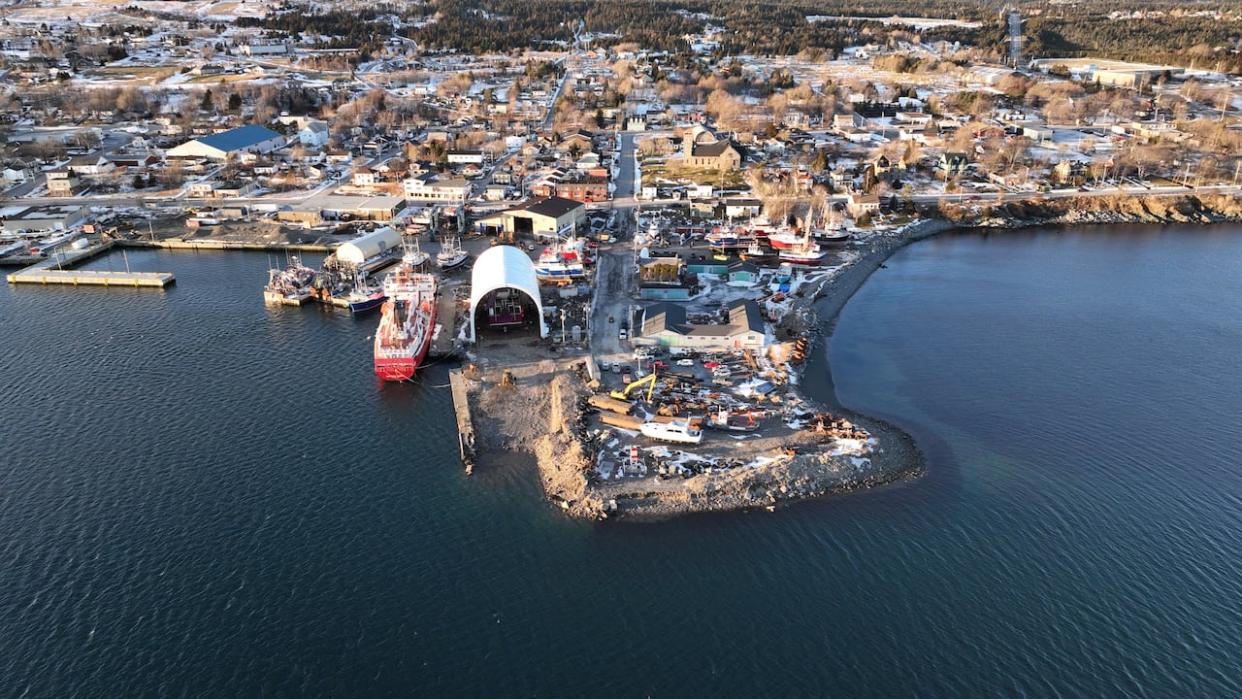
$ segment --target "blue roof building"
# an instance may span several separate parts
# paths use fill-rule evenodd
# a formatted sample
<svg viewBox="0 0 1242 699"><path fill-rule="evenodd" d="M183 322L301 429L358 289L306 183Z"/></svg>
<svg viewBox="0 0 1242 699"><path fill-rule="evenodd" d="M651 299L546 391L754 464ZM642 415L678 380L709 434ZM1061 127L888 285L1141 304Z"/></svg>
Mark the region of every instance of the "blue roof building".
<svg viewBox="0 0 1242 699"><path fill-rule="evenodd" d="M257 125L245 125L186 142L168 151L168 158L206 158L216 160L226 160L229 156L244 153L269 153L283 147L286 142L284 136L268 128Z"/></svg>

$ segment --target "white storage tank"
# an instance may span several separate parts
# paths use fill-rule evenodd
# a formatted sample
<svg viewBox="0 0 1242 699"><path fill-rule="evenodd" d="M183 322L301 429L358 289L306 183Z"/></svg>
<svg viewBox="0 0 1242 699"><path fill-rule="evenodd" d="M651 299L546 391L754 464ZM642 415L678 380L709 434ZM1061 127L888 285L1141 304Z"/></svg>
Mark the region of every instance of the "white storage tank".
<svg viewBox="0 0 1242 699"><path fill-rule="evenodd" d="M384 227L358 237L339 246L335 255L340 263L357 266L369 260L401 247L401 236L392 227Z"/></svg>

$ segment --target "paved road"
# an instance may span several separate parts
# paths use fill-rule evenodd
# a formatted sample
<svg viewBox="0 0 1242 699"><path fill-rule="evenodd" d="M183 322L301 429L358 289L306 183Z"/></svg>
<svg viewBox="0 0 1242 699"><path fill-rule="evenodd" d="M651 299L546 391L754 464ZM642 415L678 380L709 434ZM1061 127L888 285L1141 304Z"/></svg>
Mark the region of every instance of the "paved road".
<svg viewBox="0 0 1242 699"><path fill-rule="evenodd" d="M636 193L636 171L634 159L635 147L635 134L623 132L619 136L621 144L614 196L614 200L623 200L632 199Z"/></svg>
<svg viewBox="0 0 1242 699"><path fill-rule="evenodd" d="M564 74L553 95L543 122L541 126L541 131L549 131L552 127L557 103L564 90L566 85L574 71L574 65L566 61L564 65L565 70Z"/></svg>
<svg viewBox="0 0 1242 699"><path fill-rule="evenodd" d="M627 343L620 342L618 334L622 321L627 320L632 302L633 270L634 259L631 247L628 243L619 243L608 249L602 249L596 262L596 285L597 303L593 316L590 337L591 355L596 362L609 362L632 363L632 356ZM611 317L614 322L607 321Z"/></svg>

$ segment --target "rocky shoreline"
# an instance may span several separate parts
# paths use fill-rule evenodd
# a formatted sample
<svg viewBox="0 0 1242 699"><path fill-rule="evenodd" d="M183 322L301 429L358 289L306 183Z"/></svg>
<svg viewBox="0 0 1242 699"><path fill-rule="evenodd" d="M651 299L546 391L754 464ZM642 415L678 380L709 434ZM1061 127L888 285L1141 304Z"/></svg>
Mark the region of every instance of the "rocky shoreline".
<svg viewBox="0 0 1242 699"><path fill-rule="evenodd" d="M618 515L625 520L654 521L696 512L771 509L786 503L867 489L920 477L926 469L924 456L911 434L878 417L859 414L839 403L826 350L842 309L867 279L903 246L948 232L975 229L1013 229L1047 225L1149 223L1206 223L1242 221L1242 197L1164 196L1114 201L1103 198L1066 199L1035 205L985 207L971 219L954 210L940 211L944 216L919 220L894 231L872 236L857 258L827 278L798 293L806 304L794 310L794 328L806 329L812 340L811 359L798 371L801 396L865 428L875 444L864 460L811 451L757 468L736 469L682 480L660 481L654 478L600 483L586 477L593 465L586 448L573 436L582 418L576 407L589 388L573 376L572 360L563 360L557 368L543 362L526 390L526 409L515 411L508 398L503 408L480 401L498 450L521 449L535 454L545 494L573 517L595 519Z"/></svg>

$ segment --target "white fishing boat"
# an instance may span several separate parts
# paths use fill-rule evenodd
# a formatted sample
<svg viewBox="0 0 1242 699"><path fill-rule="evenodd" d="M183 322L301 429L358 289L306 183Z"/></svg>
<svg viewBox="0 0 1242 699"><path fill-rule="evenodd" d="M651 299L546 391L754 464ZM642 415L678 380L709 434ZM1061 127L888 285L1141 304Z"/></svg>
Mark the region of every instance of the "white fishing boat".
<svg viewBox="0 0 1242 699"><path fill-rule="evenodd" d="M440 250L437 255L437 265L443 270L450 270L462 266L469 258L469 253L462 249L459 238L448 238L442 245Z"/></svg>
<svg viewBox="0 0 1242 699"><path fill-rule="evenodd" d="M585 276L585 264L587 259L584 241L572 234L567 238L558 237L557 241L544 249L535 263L536 276L541 282L556 282L575 279Z"/></svg>
<svg viewBox="0 0 1242 699"><path fill-rule="evenodd" d="M691 444L700 444L703 438L703 431L685 420L665 422L646 422L641 425L640 431L643 435L655 440L678 443Z"/></svg>
<svg viewBox="0 0 1242 699"><path fill-rule="evenodd" d="M812 228L812 237L819 242L829 244L846 242L851 238L851 233L844 224L830 204L825 203L823 210L827 212L827 216L821 219L822 226L816 226Z"/></svg>
<svg viewBox="0 0 1242 699"><path fill-rule="evenodd" d="M402 265L409 269L419 269L429 261L431 255L421 250L418 240L408 240L403 244L404 250L401 261Z"/></svg>

